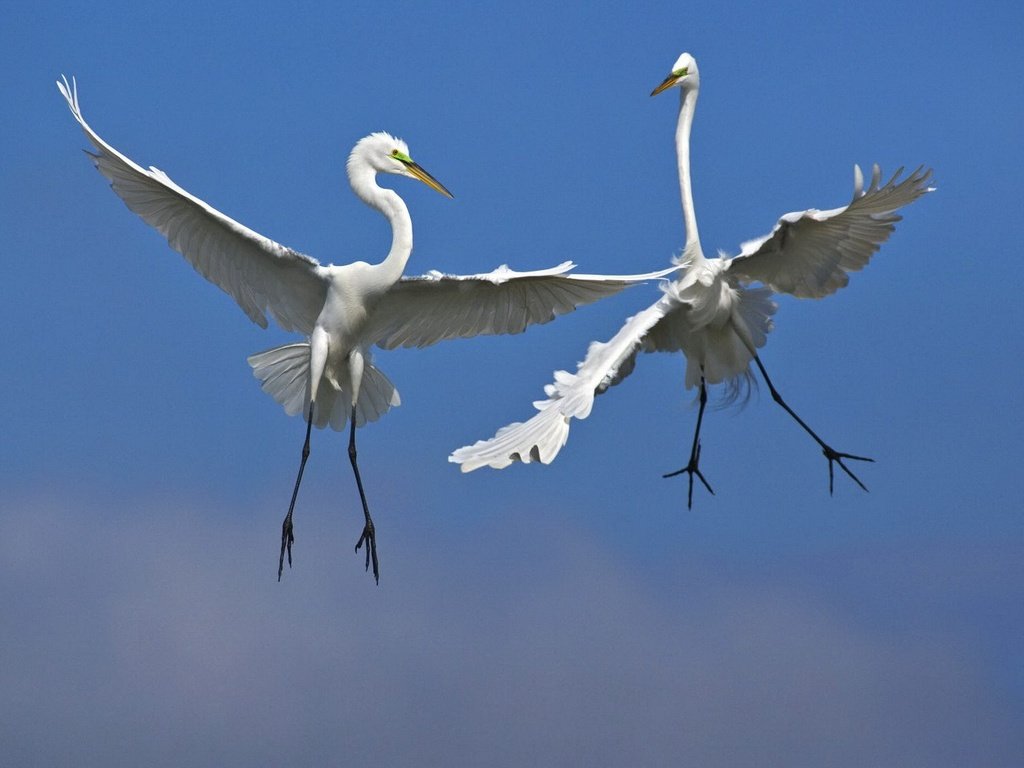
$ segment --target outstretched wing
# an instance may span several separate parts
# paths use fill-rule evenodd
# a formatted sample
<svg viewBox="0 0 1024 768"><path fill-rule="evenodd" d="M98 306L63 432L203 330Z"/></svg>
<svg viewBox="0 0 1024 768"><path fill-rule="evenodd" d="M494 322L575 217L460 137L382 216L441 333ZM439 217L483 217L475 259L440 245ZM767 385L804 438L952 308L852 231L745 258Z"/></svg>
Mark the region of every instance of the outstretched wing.
<svg viewBox="0 0 1024 768"><path fill-rule="evenodd" d="M488 335L521 333L530 325L545 323L578 307L615 294L632 284L661 278L679 269L675 266L656 272L634 275L602 275L568 274L576 265L568 261L552 268L528 272L517 272L504 265L489 273L474 275L448 275L436 272L416 277L404 277L387 292L375 309L366 338L386 349L429 346L443 340Z"/></svg>
<svg viewBox="0 0 1024 768"><path fill-rule="evenodd" d="M166 237L171 247L185 257L199 273L233 297L250 319L262 327L267 327L267 310L285 330L310 334L325 300L326 284L317 261L268 239L221 213L175 184L166 174L156 168L144 169L102 140L86 122L79 107L76 84L69 84L65 78L57 84L72 113L97 151L90 154L97 168L110 182L113 189L131 210Z"/></svg>
<svg viewBox="0 0 1024 768"><path fill-rule="evenodd" d="M778 292L788 293L801 298L822 298L847 285L849 272L861 270L894 230L894 224L902 218L894 212L934 189L926 185L933 171L920 167L900 182L896 182L904 169L900 168L885 185L880 186L881 170L875 164L870 187L864 191L862 171L855 165L855 188L851 203L844 207L826 211L812 210L784 214L770 234L743 244L739 255L729 261L729 271L745 282L759 282Z"/></svg>
<svg viewBox="0 0 1024 768"><path fill-rule="evenodd" d="M584 419L590 414L595 396L621 381L633 371L636 357L646 337L658 323L675 311L686 311L684 307L666 294L657 303L628 319L616 335L606 342L592 342L575 375L564 370L555 372L555 381L544 388L548 399L533 403L540 412L524 423L514 423L502 428L491 438L454 450L448 461L460 464L464 473L484 466L501 469L516 461L527 463L538 461L545 464L552 462L567 441L571 418Z"/></svg>

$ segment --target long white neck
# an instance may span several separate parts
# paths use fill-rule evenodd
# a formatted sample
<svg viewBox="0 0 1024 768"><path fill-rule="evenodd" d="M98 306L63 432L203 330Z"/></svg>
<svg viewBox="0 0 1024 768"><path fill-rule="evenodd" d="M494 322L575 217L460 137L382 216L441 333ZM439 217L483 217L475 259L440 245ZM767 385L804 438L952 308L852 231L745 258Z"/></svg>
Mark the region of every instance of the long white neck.
<svg viewBox="0 0 1024 768"><path fill-rule="evenodd" d="M381 213L389 222L392 228L392 242L390 250L382 262L376 266L380 267L382 279L395 283L401 278L411 254L413 246L413 234L411 218L406 205L400 196L391 189L380 187L376 182L376 172L368 165L350 171L350 183L356 195L368 205Z"/></svg>
<svg viewBox="0 0 1024 768"><path fill-rule="evenodd" d="M681 91L680 106L675 138L681 198L686 234L686 242L684 258L704 258L700 243L692 192L689 147L691 130L698 93L697 88L683 88Z"/></svg>

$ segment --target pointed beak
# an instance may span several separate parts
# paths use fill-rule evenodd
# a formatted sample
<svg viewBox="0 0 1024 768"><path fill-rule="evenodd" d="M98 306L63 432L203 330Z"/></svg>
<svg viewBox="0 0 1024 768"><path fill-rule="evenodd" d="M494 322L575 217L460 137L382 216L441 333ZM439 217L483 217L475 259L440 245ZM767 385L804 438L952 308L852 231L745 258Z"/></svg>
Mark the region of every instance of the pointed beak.
<svg viewBox="0 0 1024 768"><path fill-rule="evenodd" d="M413 177L423 182L433 189L449 198L454 197L450 191L446 188L429 173L415 162L411 161L407 162L403 161L406 168Z"/></svg>
<svg viewBox="0 0 1024 768"><path fill-rule="evenodd" d="M654 96L677 84L680 79L681 78L673 73L670 73L661 84L659 84L649 95Z"/></svg>

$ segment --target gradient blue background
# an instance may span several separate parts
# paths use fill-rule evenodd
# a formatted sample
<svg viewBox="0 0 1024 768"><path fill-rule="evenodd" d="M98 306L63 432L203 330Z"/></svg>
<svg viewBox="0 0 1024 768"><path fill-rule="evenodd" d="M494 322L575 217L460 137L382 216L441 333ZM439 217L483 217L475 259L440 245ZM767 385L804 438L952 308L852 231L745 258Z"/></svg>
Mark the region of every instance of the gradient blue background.
<svg viewBox="0 0 1024 768"><path fill-rule="evenodd" d="M1019 78L1023 13L1016 3L698 4L477 4L345 3L338 7L138 2L5 4L0 61L4 74L0 214L4 245L0 382L0 743L9 765L653 765L1008 766L1024 764L1024 533L1021 517L1021 186L1024 97ZM276 329L262 331L119 202L80 151L87 145L52 82L62 73L77 76L84 115L106 140L252 228L329 263L382 257L390 240L385 222L350 195L342 168L352 143L374 129L405 137L415 158L455 192L453 202L407 180L388 181L409 202L417 238L409 272L540 268L573 258L585 272L640 272L664 266L684 241L673 151L677 94L648 98L683 49L699 58L703 84L693 137L694 186L704 248L735 251L741 241L766 233L782 212L847 203L854 165L933 165L938 191L912 206L890 241L848 288L822 302L783 297L763 360L789 402L836 447L878 459L860 470L868 495L840 476L829 499L825 460L763 390L742 410L708 411L702 465L716 492L685 509L685 480L659 477L685 463L695 415L680 356L644 356L632 378L599 400L555 464L461 475L446 454L530 413L543 385L658 294L650 284L516 337L487 338L376 355L401 392L404 404L360 434L360 461L378 526L382 576L377 588L351 550L362 526L343 435L317 433L296 514L296 567L275 581L279 528L297 466L303 428L259 390L244 357L291 338Z"/></svg>

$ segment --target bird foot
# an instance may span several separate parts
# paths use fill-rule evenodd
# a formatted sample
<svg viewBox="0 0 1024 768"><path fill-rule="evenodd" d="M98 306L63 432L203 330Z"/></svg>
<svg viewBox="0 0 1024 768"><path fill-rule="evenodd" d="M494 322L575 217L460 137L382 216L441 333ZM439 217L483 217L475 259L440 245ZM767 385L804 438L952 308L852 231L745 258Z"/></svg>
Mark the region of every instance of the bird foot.
<svg viewBox="0 0 1024 768"><path fill-rule="evenodd" d="M374 581L379 584L379 570L375 536L375 528L372 520L368 519L367 520L362 533L355 547L357 553L364 544L366 544L365 559L365 569L369 570L372 561Z"/></svg>
<svg viewBox="0 0 1024 768"><path fill-rule="evenodd" d="M873 463L875 459L836 451L827 445L822 444L822 452L828 461L829 477L829 487L830 495L833 495L834 485L834 464L836 464L863 490L867 493L868 489L864 484L846 465L842 459L847 459Z"/></svg>
<svg viewBox="0 0 1024 768"><path fill-rule="evenodd" d="M284 562L286 551L289 569L292 565L292 559L291 548L294 540L291 511L290 511L282 523L281 552L280 550L278 579L280 582L283 572Z"/></svg>
<svg viewBox="0 0 1024 768"><path fill-rule="evenodd" d="M700 471L698 466L701 448L700 444L698 443L690 458L689 462L685 467L670 473L663 474L663 478L670 478L685 473L689 476L688 497L687 509L692 509L692 497L693 493L694 477L698 478L707 490L714 496L714 492L706 479Z"/></svg>

